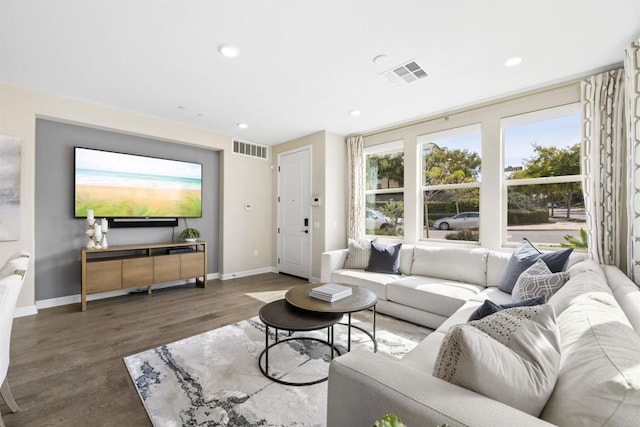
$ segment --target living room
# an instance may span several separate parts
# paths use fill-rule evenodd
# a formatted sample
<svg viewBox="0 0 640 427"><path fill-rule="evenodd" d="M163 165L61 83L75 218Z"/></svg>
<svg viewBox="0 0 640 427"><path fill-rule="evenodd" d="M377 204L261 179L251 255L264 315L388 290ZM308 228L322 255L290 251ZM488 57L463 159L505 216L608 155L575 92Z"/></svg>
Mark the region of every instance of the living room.
<svg viewBox="0 0 640 427"><path fill-rule="evenodd" d="M38 349L33 340L68 342L64 357L84 368L82 344L61 332L85 321L103 336L130 327L134 334L113 335L104 346L120 360L85 374L107 376L115 371L120 385L134 402L100 406L97 425L127 424L127 419L108 416L122 404L136 414L131 425L149 422L122 363L122 357L255 316L265 302L302 283L323 281L322 253L347 248L351 195L346 139L361 136L365 157L397 153L400 140L404 160L403 181L367 189L367 207L384 220L365 233L387 243L430 246L477 246L508 254L537 228L507 224L508 191L530 186L584 183L573 173L505 184L509 148L503 145L505 128L581 114L583 80L624 66L625 51L640 35L638 2L569 2L520 4L516 2L372 2L223 2L149 5L143 2L23 2L0 0L1 43L0 86L0 134L20 142L19 220L10 239L0 241L0 263L21 250L32 254L29 270L17 300L8 377L21 412L14 414L0 404L6 425L59 423L79 426L91 418L85 402L72 405L71 413L55 409L55 390L73 400L73 395L54 385L71 379L63 375L47 380L50 392L37 391L39 360L27 358L26 351L56 351L53 345ZM74 215L74 146L203 164L202 217L179 217L177 227L109 228L109 246L176 243L183 228L196 227L207 244L206 289L155 286L150 297L124 290L88 294L87 312L79 312L82 295L81 251L87 244L85 215ZM287 276L280 238L279 158L304 149L310 149L310 195L316 201L309 206L306 274ZM426 151L453 137L475 135L477 145L460 146L481 154L481 174L473 181L428 184L422 180ZM568 233L577 237L589 222L578 215L583 208L589 216L586 200L571 203L549 198L549 217L570 227L556 232L557 240L531 239L546 250L557 249ZM476 242L443 240L448 231L434 222L467 210L480 213ZM474 205L434 216L425 215L426 199L439 190L475 194ZM422 66L427 76L398 87L384 78L385 72L411 62ZM137 310L165 331L136 346L132 341L144 334L134 326ZM617 266L627 273L634 262L632 243L616 240ZM238 154L234 140L266 148L267 158ZM153 313L174 304L173 323ZM390 202L402 202L402 214L393 218ZM187 327L189 304L200 325ZM128 319L99 326L115 312ZM89 330L72 330L85 340L97 340ZM237 46L236 57L222 56L221 49ZM37 406L37 399L45 400L52 419ZM522 63L507 67L503 62L519 55ZM628 224L620 224L615 233L627 234ZM37 319L54 322L48 330ZM627 175L616 175L616 179L628 183Z"/></svg>

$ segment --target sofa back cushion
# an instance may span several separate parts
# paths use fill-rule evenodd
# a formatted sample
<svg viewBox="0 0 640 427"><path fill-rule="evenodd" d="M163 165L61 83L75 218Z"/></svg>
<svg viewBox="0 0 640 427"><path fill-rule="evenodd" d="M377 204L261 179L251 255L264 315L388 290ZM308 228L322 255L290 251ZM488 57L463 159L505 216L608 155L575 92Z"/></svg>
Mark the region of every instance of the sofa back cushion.
<svg viewBox="0 0 640 427"><path fill-rule="evenodd" d="M403 244L400 251L400 261L399 268L400 274L405 275L410 275L413 262L414 254L414 245L407 245Z"/></svg>
<svg viewBox="0 0 640 427"><path fill-rule="evenodd" d="M486 286L486 279L488 250L484 248L465 248L443 247L415 247L413 264L411 270L411 274L445 279Z"/></svg>
<svg viewBox="0 0 640 427"><path fill-rule="evenodd" d="M633 425L640 420L640 338L635 332L614 297L599 266L590 260L573 266L569 271L571 278L548 302L556 311L561 340L561 364L555 388L541 415L542 419L558 425Z"/></svg>

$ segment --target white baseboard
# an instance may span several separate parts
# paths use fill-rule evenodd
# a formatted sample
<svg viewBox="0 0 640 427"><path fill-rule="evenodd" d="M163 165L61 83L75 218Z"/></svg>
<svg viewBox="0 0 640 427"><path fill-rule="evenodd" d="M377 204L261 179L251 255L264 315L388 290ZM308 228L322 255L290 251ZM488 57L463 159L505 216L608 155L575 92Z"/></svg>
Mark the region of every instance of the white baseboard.
<svg viewBox="0 0 640 427"><path fill-rule="evenodd" d="M221 280L227 280L237 278L250 276L267 273L278 273L277 269L273 267L265 267L261 268L231 273L222 274L220 277Z"/></svg>
<svg viewBox="0 0 640 427"><path fill-rule="evenodd" d="M319 283L321 282L320 278L315 277L311 277L307 280L311 283Z"/></svg>
<svg viewBox="0 0 640 427"><path fill-rule="evenodd" d="M79 294L73 295L36 301L36 305L33 306L35 311L23 315L37 314L37 309L43 309L72 304L81 302L81 295ZM126 295L137 289L142 290L146 290L145 286L138 288L132 288L125 290L112 291L95 294L87 295L87 301L91 301L96 300ZM192 283L196 280L194 278L189 280L185 280L161 284L152 286L152 290L184 285L185 284ZM207 280L214 280L219 278L219 273L207 273ZM16 309L16 316L17 318L18 309Z"/></svg>
<svg viewBox="0 0 640 427"><path fill-rule="evenodd" d="M38 313L38 310L36 305L32 305L30 306L20 307L16 307L14 313L14 318L22 317L27 316L34 315Z"/></svg>

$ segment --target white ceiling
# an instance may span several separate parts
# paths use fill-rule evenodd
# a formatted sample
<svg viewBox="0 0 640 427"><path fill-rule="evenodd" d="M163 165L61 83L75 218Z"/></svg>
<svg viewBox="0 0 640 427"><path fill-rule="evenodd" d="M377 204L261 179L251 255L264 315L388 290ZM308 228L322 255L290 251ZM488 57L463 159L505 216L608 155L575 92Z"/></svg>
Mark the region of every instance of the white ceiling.
<svg viewBox="0 0 640 427"><path fill-rule="evenodd" d="M202 127L247 140L272 145L324 129L343 135L360 133L579 76L623 62L625 46L640 36L640 1L369 1L56 1L0 0L0 81ZM378 74L413 58L430 76L401 88L390 84ZM216 50L220 43L235 43L242 53L235 59L224 58ZM523 56L523 64L509 69L502 64L512 56ZM375 65L372 59L382 53L389 57L387 64ZM348 114L353 108L363 111L357 118ZM236 128L241 121L249 124L248 130Z"/></svg>

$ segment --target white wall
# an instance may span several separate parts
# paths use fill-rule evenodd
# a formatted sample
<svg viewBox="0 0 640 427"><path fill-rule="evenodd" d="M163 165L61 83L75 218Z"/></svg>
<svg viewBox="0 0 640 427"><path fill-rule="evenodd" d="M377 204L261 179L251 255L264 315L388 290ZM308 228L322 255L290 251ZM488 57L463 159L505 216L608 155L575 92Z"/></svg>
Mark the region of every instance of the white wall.
<svg viewBox="0 0 640 427"><path fill-rule="evenodd" d="M270 198L272 192L271 173L268 162L256 160L252 158L231 154L231 137L165 120L132 113L87 102L53 95L4 84L0 84L0 134L18 137L22 140L21 205L21 240L14 242L0 242L0 261L5 259L16 250L23 249L34 254L35 147L35 123L37 117L79 124L159 139L177 143L189 144L221 151L222 188L220 192L222 213L221 218L220 242L210 242L219 244L220 262L220 273L227 275L244 271L271 267L273 243L271 230L263 224L272 224L272 204ZM28 311L35 307L34 283L38 278L30 271L18 301L18 307ZM251 202L253 207L251 213L247 213L242 206L245 201ZM252 256L255 250L259 252L260 256Z"/></svg>

